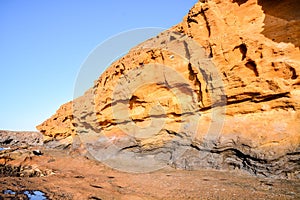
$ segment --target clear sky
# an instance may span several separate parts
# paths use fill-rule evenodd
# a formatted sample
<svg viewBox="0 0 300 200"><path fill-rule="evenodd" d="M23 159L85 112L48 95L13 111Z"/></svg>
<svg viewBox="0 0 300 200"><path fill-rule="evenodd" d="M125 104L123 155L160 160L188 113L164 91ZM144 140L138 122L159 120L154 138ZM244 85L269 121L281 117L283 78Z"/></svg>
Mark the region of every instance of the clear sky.
<svg viewBox="0 0 300 200"><path fill-rule="evenodd" d="M138 28L151 27L168 28L180 22L197 0L110 0L26 0L0 0L0 93L0 130L36 130L35 126L51 116L65 102L72 100L74 92L74 85L81 66L92 50L109 38L122 32ZM107 66L100 66L99 71L103 71Z"/></svg>

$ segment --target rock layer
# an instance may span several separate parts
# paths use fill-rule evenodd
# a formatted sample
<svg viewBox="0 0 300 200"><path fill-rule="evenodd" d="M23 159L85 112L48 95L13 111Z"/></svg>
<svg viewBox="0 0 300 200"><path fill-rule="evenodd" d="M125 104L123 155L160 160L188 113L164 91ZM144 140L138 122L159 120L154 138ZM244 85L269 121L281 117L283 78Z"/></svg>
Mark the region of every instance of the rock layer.
<svg viewBox="0 0 300 200"><path fill-rule="evenodd" d="M219 169L229 169L240 168L257 175L280 177L298 177L300 168L300 81L299 20L298 4L294 0L283 1L221 1L199 1L189 12L181 23L132 49L129 53L114 63L99 77L94 86L81 97L62 106L55 115L37 127L40 131L54 140L64 140L71 137L82 143L95 158L119 169L130 171L147 171L161 167L167 164L177 168L192 169L211 167Z"/></svg>

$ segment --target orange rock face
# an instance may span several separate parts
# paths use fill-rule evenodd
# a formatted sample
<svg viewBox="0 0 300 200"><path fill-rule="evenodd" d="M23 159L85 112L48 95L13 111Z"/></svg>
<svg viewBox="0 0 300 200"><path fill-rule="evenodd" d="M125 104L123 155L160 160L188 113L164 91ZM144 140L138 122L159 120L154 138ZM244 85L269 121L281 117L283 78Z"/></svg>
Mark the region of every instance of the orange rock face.
<svg viewBox="0 0 300 200"><path fill-rule="evenodd" d="M41 124L36 127L40 132L44 134L44 139L45 141L49 140L54 139L54 138L59 140L71 136L71 135L74 130L74 129L71 122L73 119L73 115L72 102L68 102L60 107L54 115L50 118Z"/></svg>
<svg viewBox="0 0 300 200"><path fill-rule="evenodd" d="M148 40L134 48L126 55L114 63L102 74L93 87L83 96L62 106L55 115L37 127L44 135L60 140L69 137L80 138L81 142L95 158L121 170L132 171L149 171L168 165L180 168L193 169L210 167L219 168L241 168L258 175L289 177L299 177L300 115L300 94L299 5L296 1L258 1L254 0L238 1L214 1L200 1L192 8L182 22L152 39Z"/></svg>

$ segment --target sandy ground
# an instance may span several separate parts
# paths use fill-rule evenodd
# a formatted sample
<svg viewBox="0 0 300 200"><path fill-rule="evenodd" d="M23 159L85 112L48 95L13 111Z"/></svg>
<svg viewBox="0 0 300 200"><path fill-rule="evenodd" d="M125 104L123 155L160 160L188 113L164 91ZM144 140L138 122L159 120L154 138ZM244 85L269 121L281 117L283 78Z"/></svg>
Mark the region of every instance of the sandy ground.
<svg viewBox="0 0 300 200"><path fill-rule="evenodd" d="M10 190L14 191L37 190L44 192L48 199L125 199L131 200L146 199L300 199L300 180L285 180L262 178L252 176L239 171L222 171L210 170L190 171L178 170L166 167L166 168L150 173L141 173L137 174L121 172L110 168L99 162L77 155L70 156L65 151L51 150L46 150L42 149L43 155L39 156L33 154L31 150L27 150L18 156L13 160L6 159L6 164L2 166L2 175L0 175L0 199L27 199L22 195L3 194L3 191ZM36 171L30 175L35 177L17 177L20 176L26 176L26 173L14 173L10 166L21 167L22 165L26 172L26 166L30 166L29 174L33 171ZM4 166L10 167L3 169Z"/></svg>

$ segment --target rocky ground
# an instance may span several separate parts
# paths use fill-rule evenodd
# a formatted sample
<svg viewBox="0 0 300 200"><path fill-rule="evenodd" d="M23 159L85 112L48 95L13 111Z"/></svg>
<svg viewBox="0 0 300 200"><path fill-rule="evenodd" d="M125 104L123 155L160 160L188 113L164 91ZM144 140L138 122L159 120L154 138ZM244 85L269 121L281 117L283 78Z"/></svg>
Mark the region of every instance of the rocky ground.
<svg viewBox="0 0 300 200"><path fill-rule="evenodd" d="M205 1L199 0L184 18L182 22L133 48L123 57L116 61L96 80L94 85L82 96L61 106L55 114L36 127L42 134L34 132L18 133L0 130L0 199L99 199L300 199L300 96L299 3L294 0L279 1L263 0L237 0L223 1L215 0ZM129 173L118 171L115 168L130 170L137 172L150 169L148 173ZM96 160L107 161L114 166L113 169ZM159 170L153 170L151 163Z"/></svg>
<svg viewBox="0 0 300 200"><path fill-rule="evenodd" d="M8 140L0 142L2 149L0 152L0 199L28 199L28 195L25 191L37 191L43 194L38 199L152 199L300 199L300 179L273 179L253 176L239 170L233 171L219 171L208 169L191 171L175 169L168 166L160 170L149 173L128 173L115 170L93 159L82 156L75 152L71 152L67 149L51 149L46 146L39 143L30 146L26 145L16 146L16 141L18 137L15 137L15 142ZM27 137L28 133L23 134L17 133L21 136L19 140L20 145L25 140L29 142L34 140L34 138ZM7 135L2 132L0 137L3 138ZM10 145L10 149L6 148Z"/></svg>

